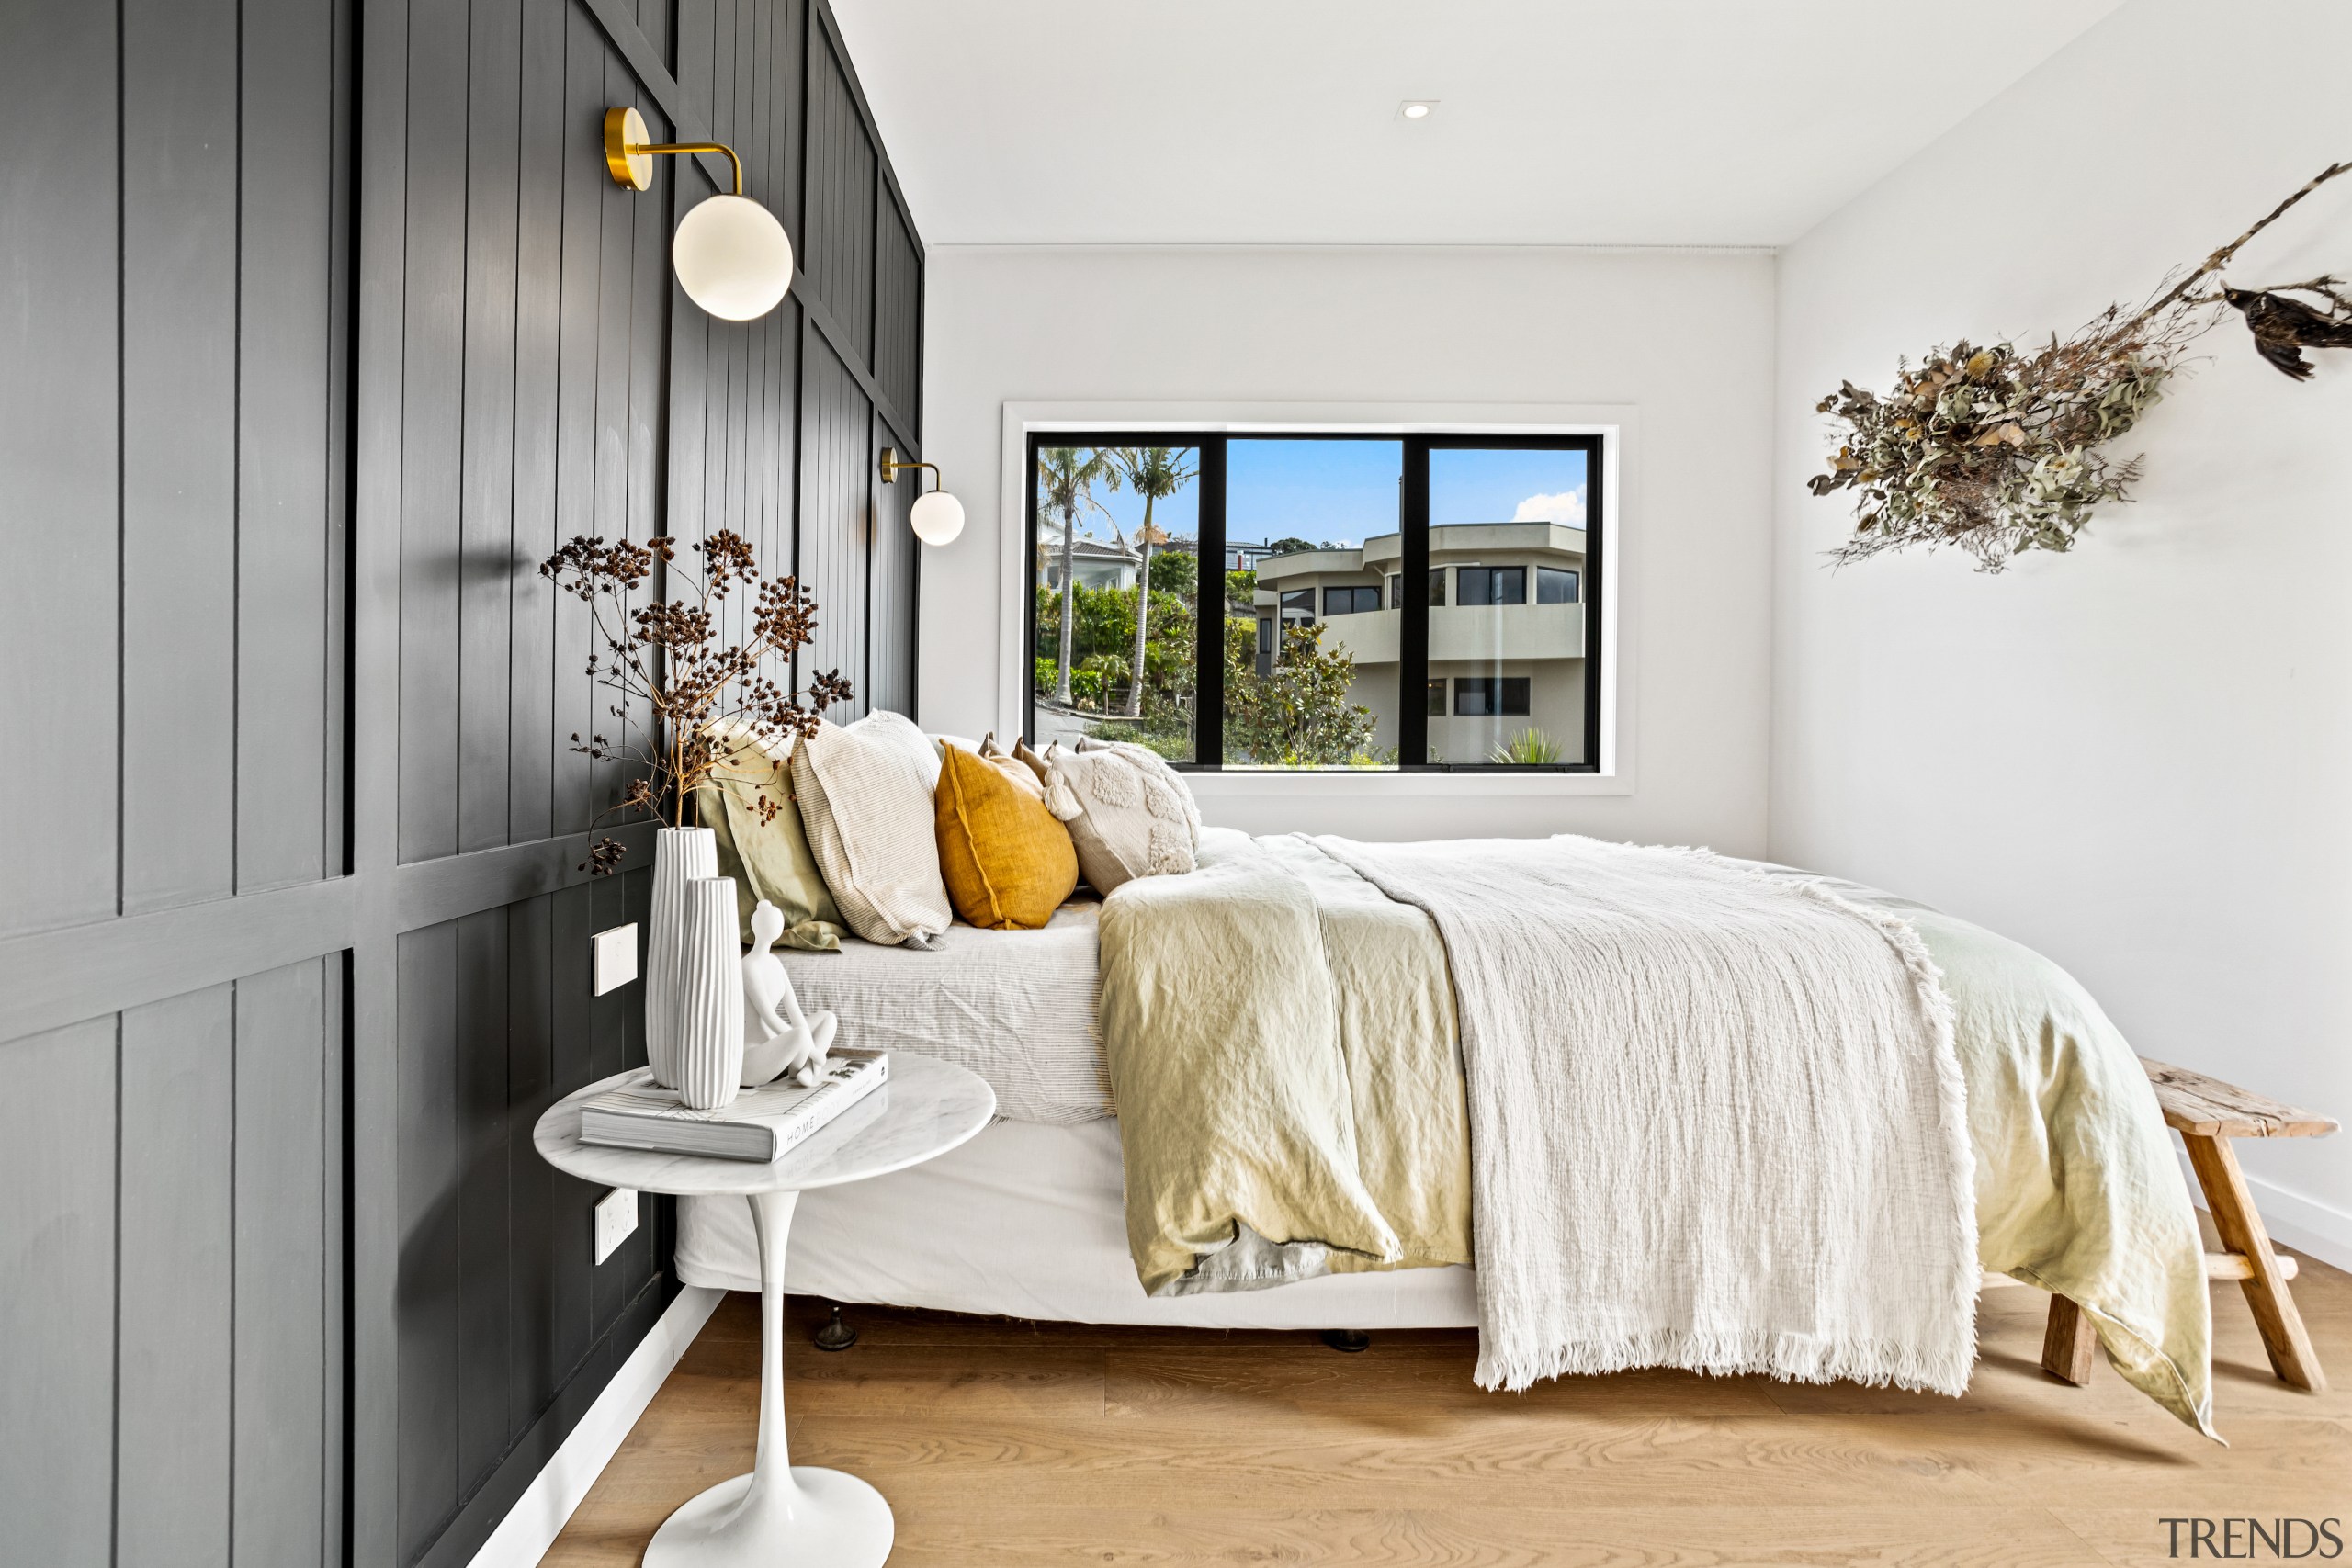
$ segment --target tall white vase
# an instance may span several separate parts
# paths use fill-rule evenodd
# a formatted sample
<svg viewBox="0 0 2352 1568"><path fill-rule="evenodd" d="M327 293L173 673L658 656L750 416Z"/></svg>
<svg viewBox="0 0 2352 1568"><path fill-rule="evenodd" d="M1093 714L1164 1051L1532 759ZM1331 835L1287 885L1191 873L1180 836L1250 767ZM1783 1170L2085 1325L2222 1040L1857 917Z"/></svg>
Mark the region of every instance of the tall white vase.
<svg viewBox="0 0 2352 1568"><path fill-rule="evenodd" d="M743 1051L743 1004L736 887L732 877L712 877L689 881L684 887L684 915L678 964L676 1030L673 1043L676 1087L684 1105L704 1111L726 1106L735 1097L741 1079Z"/></svg>
<svg viewBox="0 0 2352 1568"><path fill-rule="evenodd" d="M645 993L648 1062L656 1083L666 1088L677 1088L675 1059L679 961L685 912L685 886L692 881L718 875L715 833L704 828L664 828L657 833L651 908L649 920Z"/></svg>

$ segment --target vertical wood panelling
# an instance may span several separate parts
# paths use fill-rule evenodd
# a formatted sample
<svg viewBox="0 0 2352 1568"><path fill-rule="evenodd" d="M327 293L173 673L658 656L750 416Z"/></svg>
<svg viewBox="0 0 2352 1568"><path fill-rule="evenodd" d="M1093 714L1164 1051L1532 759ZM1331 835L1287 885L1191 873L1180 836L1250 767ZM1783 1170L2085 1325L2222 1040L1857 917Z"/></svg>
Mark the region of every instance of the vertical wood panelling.
<svg viewBox="0 0 2352 1568"><path fill-rule="evenodd" d="M577 4L567 6L565 88L562 236L557 285L561 301L558 367L557 541L598 534L596 498L598 300L600 294L602 210L606 202L630 199L614 186L590 140L604 113L606 51L593 19ZM554 831L578 832L590 827L594 815L590 760L571 750L571 737L596 734L594 691L584 667L591 642L588 607L566 593L555 598L553 804Z"/></svg>
<svg viewBox="0 0 2352 1568"><path fill-rule="evenodd" d="M875 287L874 249L876 155L842 66L824 28L811 28L805 197L808 239L806 268L856 351L870 355L873 343Z"/></svg>
<svg viewBox="0 0 2352 1568"><path fill-rule="evenodd" d="M0 159L0 244L9 265L0 267L0 525L7 527L8 566L0 580L0 730L20 742L72 737L83 786L46 792L40 832L18 834L10 852L9 897L0 900L0 933L38 931L104 918L117 913L119 542L118 124L116 9L111 6L13 5L6 11L6 47L0 47L0 96L18 121L14 155Z"/></svg>
<svg viewBox="0 0 2352 1568"><path fill-rule="evenodd" d="M455 1141L458 1166L458 1471L460 1494L469 1492L492 1469L514 1435L504 1384L508 1375L512 1191L507 1132L510 1067L508 916L503 908L469 915L457 923L457 975Z"/></svg>
<svg viewBox="0 0 2352 1568"><path fill-rule="evenodd" d="M810 335L806 354L807 379L804 396L800 574L818 597L820 625L801 660L802 680L814 671L838 670L853 682L854 698L846 713L860 716L873 707L865 657L870 494L877 483L871 443L872 408L855 380L830 348Z"/></svg>
<svg viewBox="0 0 2352 1568"><path fill-rule="evenodd" d="M219 674L235 670L238 193L235 0L134 0L122 7L122 263L121 675L123 911L131 914L228 894L233 889L235 795L235 686Z"/></svg>
<svg viewBox="0 0 2352 1568"><path fill-rule="evenodd" d="M341 499L334 486L339 400L335 394L334 11L302 0L244 0L241 153L238 302L236 707L236 886L243 892L320 878L335 867L340 746L332 724L341 658L332 634L340 622L340 581L334 557Z"/></svg>
<svg viewBox="0 0 2352 1568"><path fill-rule="evenodd" d="M915 649L911 612L916 601L915 571L920 543L910 528L910 512L919 487L927 481L928 474L920 470L885 487L875 478L871 576L866 616L869 708L912 714L914 707ZM870 439L875 449L896 440L879 417L873 420Z"/></svg>
<svg viewBox="0 0 2352 1568"><path fill-rule="evenodd" d="M918 428L910 434L920 438L922 309L920 258L910 232L896 203L886 195L881 202L876 265L875 377L885 396L907 418L918 421Z"/></svg>
<svg viewBox="0 0 2352 1568"><path fill-rule="evenodd" d="M536 841L552 832L555 760L569 740L553 722L557 671L557 595L535 568L558 547L559 389L563 296L561 287L565 206L571 171L564 154L575 141L567 123L566 69L571 0L524 0L519 96L513 497L514 542L509 662L509 824L515 841Z"/></svg>
<svg viewBox="0 0 2352 1568"><path fill-rule="evenodd" d="M507 907L507 1072L510 1106L506 1153L512 1205L511 1228L518 1236L560 1237L554 1190L556 1173L537 1153L530 1135L537 1119L554 1101L554 907L560 895L548 894ZM506 1394L508 1430L526 1429L552 1397L565 1369L555 1365L558 1263L566 1248L544 1244L513 1249L506 1337L510 1359L502 1381Z"/></svg>
<svg viewBox="0 0 2352 1568"><path fill-rule="evenodd" d="M339 1480L340 1434L329 1430L332 1337L325 1280L339 1262L328 1198L330 1168L341 1129L328 1114L338 1087L330 1067L339 1043L339 1021L330 1014L329 960L314 960L238 981L234 1010L233 1292L234 1313L231 1532L234 1561L241 1564L297 1563L330 1555L326 1494Z"/></svg>
<svg viewBox="0 0 2352 1568"><path fill-rule="evenodd" d="M124 1012L121 1021L117 1472L137 1482L117 1489L117 1551L123 1562L181 1562L198 1568L228 1563L232 1440L234 1098L232 986L225 985Z"/></svg>
<svg viewBox="0 0 2352 1568"><path fill-rule="evenodd" d="M0 1069L12 1091L0 1099L0 1187L21 1221L0 1228L0 1495L7 1551L48 1568L103 1568L111 1562L114 1417L117 1020L108 1016L0 1044Z"/></svg>
<svg viewBox="0 0 2352 1568"><path fill-rule="evenodd" d="M458 1415L460 1376L458 1300L460 1284L459 1153L457 1145L458 922L451 921L401 934L398 940L399 1169L398 1342L401 1392L398 1405L398 1540L401 1561L411 1561L440 1530L458 1503Z"/></svg>
<svg viewBox="0 0 2352 1568"><path fill-rule="evenodd" d="M649 716L594 694L588 611L535 574L562 539L741 532L769 571L798 570L821 604L816 665L842 668L866 706L911 705L912 549L902 484L875 518L876 386L897 422L919 402L921 247L899 211L875 209L889 182L828 23L796 0L126 0L123 6L6 6L0 71L24 143L0 180L0 727L18 738L72 735L83 773L17 845L0 911L0 977L36 976L42 953L121 952L70 987L78 1013L1 1019L0 1275L33 1287L0 1292L0 1555L52 1563L315 1562L455 1568L469 1558L673 1294L671 1203L644 1199L639 1231L601 1266L591 1259L593 1189L545 1166L529 1131L555 1098L644 1058L641 990L589 995L590 934L648 915L650 834L617 878L584 878L582 838L626 777L571 751L571 732L642 735ZM672 112L744 152L749 191L787 223L805 266L793 298L757 322L714 322L674 287L668 245L678 217L713 188L703 163L664 161L643 196L616 187L599 155L603 109L626 102L668 137ZM188 990L154 1001L157 956ZM288 942L288 899L320 923Z"/></svg>
<svg viewBox="0 0 2352 1568"><path fill-rule="evenodd" d="M399 853L403 863L446 855L458 849L462 447L464 432L469 8L463 0L412 0L409 31L406 218L401 428L400 590Z"/></svg>
<svg viewBox="0 0 2352 1568"><path fill-rule="evenodd" d="M515 552L516 356L522 45L521 4L473 6L467 61L468 90L459 584L457 849L462 852L506 843L510 836L512 584L523 566Z"/></svg>

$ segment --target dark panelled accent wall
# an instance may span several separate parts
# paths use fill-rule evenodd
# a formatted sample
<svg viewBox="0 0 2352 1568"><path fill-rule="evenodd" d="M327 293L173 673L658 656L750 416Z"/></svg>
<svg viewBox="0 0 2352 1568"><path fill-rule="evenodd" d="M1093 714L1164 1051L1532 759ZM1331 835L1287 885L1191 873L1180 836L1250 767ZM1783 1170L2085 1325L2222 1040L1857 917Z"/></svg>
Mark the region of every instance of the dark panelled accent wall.
<svg viewBox="0 0 2352 1568"><path fill-rule="evenodd" d="M645 1199L638 1235L594 1265L589 1189L538 1161L529 1130L554 1098L643 1058L640 990L590 996L589 935L645 914L651 834L628 827L628 873L592 882L579 863L623 776L569 750L571 731L620 725L587 681L587 612L534 570L567 536L740 532L820 593L823 626L801 670L842 667L867 707L914 707L915 480L876 481L878 448L920 456L922 250L823 0L0 0L0 86L18 125L0 186L0 708L21 820L0 884L0 1512L10 1562L466 1562L673 1297L668 1204ZM662 139L729 141L794 239L803 270L784 307L752 324L707 319L673 285L669 231L726 174L723 159L660 160L654 189L633 197L603 171L600 116L626 103Z"/></svg>

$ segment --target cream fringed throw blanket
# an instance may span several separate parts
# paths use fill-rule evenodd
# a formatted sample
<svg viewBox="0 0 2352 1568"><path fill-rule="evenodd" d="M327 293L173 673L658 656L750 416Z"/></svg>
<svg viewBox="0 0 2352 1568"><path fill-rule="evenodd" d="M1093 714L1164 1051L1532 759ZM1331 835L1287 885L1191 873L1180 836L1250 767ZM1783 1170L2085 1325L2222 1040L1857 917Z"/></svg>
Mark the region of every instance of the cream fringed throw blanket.
<svg viewBox="0 0 2352 1568"><path fill-rule="evenodd" d="M1817 882L1770 876L1705 853L1560 839L1380 845L1322 838L1317 844L1390 896L1433 917L1453 970L1469 1103L1474 1236L1482 1320L1479 1383L1517 1390L1543 1378L1652 1365L1963 1392L1973 1362L1978 1266L1972 1153L1950 1004L1921 940L1897 914L1852 904Z"/></svg>

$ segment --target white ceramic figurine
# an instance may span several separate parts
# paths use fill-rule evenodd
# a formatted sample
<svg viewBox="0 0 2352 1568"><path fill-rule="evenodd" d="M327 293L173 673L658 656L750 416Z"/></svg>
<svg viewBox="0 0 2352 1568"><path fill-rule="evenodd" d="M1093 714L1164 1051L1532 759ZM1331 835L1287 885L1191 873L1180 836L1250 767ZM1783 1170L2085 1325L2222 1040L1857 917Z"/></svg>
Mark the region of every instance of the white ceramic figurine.
<svg viewBox="0 0 2352 1568"><path fill-rule="evenodd" d="M745 1043L741 1077L743 1087L758 1087L787 1075L803 1087L813 1085L823 1069L839 1021L830 1010L804 1017L786 969L770 948L785 929L781 912L764 898L758 903L751 919L754 943L742 959Z"/></svg>

